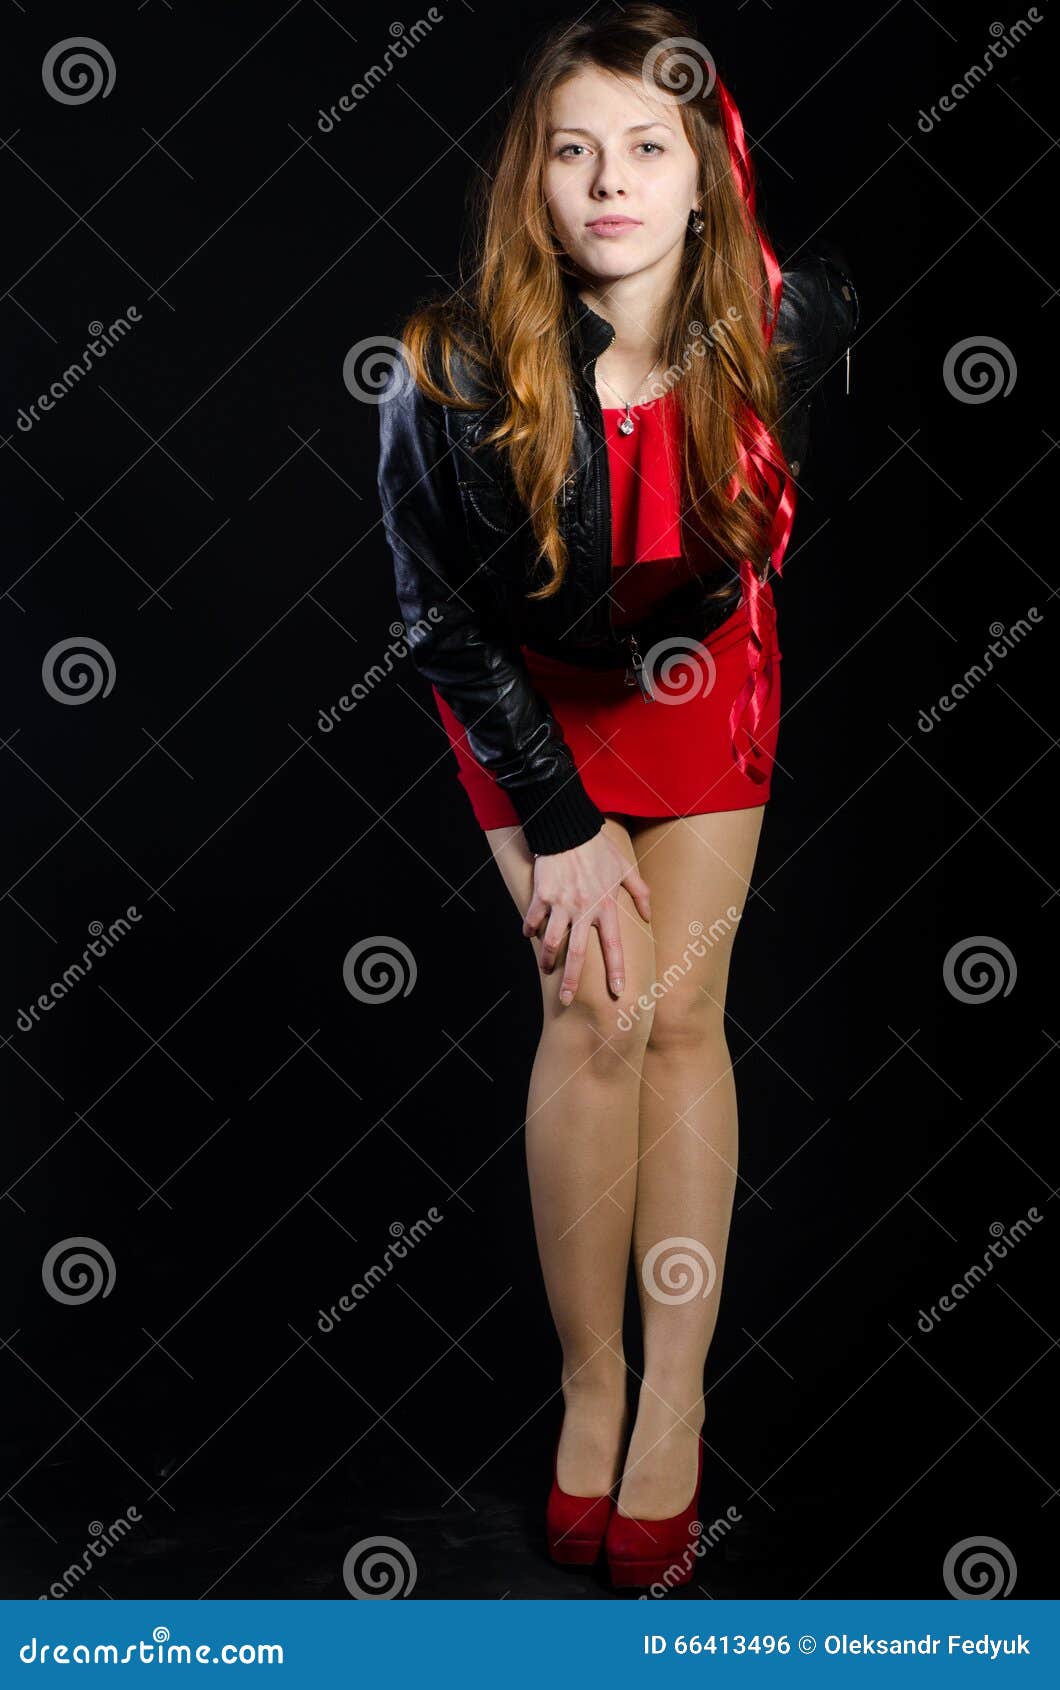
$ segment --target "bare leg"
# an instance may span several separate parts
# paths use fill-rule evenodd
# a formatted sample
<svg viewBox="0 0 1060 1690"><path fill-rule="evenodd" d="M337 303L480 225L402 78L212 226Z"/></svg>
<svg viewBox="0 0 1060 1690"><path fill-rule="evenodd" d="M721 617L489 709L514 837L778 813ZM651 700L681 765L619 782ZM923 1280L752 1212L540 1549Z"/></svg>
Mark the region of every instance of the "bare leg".
<svg viewBox="0 0 1060 1690"><path fill-rule="evenodd" d="M600 942L591 938L578 995L566 1009L558 1001L565 947L552 974L538 973L543 995L543 1026L530 1081L526 1128L526 1152L536 1237L547 1295L562 1350L562 1385L566 1411L558 1457L560 1487L576 1495L601 1495L613 1486L621 1471L626 1419L626 1382L622 1322L636 1192L639 1097L647 1028L641 1015L628 1024L622 1014L650 984L654 965L652 935L623 887L618 893L626 970L626 989L617 1000L608 990ZM507 827L486 832L494 856L521 914L530 906L534 864L520 827ZM635 853L623 823L608 816L604 824L632 862ZM542 941L530 940L539 965Z"/></svg>
<svg viewBox="0 0 1060 1690"><path fill-rule="evenodd" d="M735 1186L738 1142L736 1091L724 1029L724 1000L734 938L745 901L764 813L761 807L635 825L634 844L640 869L651 888L657 995L643 1069L640 1111L639 1164L633 1244L644 1333L645 1371L619 1499L620 1512L648 1519L675 1515L688 1504L696 1481L697 1433L704 1419L703 1372L716 1321Z"/></svg>

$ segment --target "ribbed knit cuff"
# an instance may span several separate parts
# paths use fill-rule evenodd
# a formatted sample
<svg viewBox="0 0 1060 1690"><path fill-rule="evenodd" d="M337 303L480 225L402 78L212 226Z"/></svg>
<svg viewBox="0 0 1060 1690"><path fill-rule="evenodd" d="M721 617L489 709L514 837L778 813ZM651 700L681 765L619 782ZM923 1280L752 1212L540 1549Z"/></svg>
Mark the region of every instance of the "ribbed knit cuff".
<svg viewBox="0 0 1060 1690"><path fill-rule="evenodd" d="M508 795L520 817L520 822L529 848L536 855L555 854L578 846L596 835L603 825L604 815L589 797L578 775L571 772L550 785L508 789Z"/></svg>

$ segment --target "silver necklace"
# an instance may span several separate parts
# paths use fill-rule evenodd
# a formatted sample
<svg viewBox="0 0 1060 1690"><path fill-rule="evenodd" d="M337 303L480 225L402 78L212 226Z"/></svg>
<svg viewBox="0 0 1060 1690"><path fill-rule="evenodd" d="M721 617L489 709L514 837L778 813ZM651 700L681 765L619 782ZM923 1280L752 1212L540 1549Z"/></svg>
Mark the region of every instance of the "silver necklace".
<svg viewBox="0 0 1060 1690"><path fill-rule="evenodd" d="M600 373L600 378L604 383L620 400L625 409L625 415L620 421L618 425L619 432L627 436L633 432L635 424L630 414L630 402L624 398ZM644 385L657 368L657 361L653 365L640 385Z"/></svg>

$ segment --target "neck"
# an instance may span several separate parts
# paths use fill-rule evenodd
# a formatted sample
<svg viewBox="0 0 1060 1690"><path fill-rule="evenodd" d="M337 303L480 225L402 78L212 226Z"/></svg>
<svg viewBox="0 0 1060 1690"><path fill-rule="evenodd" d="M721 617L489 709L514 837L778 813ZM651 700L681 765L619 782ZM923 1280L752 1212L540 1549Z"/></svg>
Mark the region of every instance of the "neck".
<svg viewBox="0 0 1060 1690"><path fill-rule="evenodd" d="M661 355L665 326L676 271L671 264L665 268L656 266L614 279L587 277L577 290L583 302L613 325L615 337L602 360L646 369Z"/></svg>

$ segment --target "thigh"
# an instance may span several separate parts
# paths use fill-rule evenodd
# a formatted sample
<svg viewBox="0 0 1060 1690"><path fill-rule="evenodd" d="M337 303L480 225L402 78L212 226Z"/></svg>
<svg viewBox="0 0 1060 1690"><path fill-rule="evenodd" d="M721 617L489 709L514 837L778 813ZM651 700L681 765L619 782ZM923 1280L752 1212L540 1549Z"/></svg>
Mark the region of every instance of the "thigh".
<svg viewBox="0 0 1060 1690"><path fill-rule="evenodd" d="M757 807L646 821L630 818L633 845L640 871L650 886L657 973L655 1027L657 1034L701 1013L721 1012L735 936L746 901L766 806Z"/></svg>
<svg viewBox="0 0 1060 1690"><path fill-rule="evenodd" d="M653 929L642 919L625 887L619 886L616 896L626 968L626 988L621 1002L633 1001L650 986L654 968ZM521 916L529 909L533 890L533 857L520 826L506 826L484 830L496 863ZM591 1011L596 1010L610 1022L621 1006L609 990L598 928L592 928L579 988L573 1003ZM540 970L541 938L535 934L529 941L533 947L546 1008L562 1016L564 1012L558 1001L566 949L566 939L557 954L557 964L550 975ZM603 828L631 862L636 862L636 853L624 818L606 814Z"/></svg>

